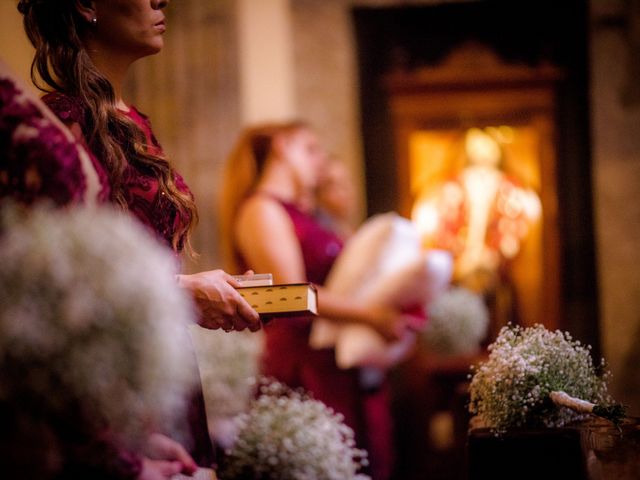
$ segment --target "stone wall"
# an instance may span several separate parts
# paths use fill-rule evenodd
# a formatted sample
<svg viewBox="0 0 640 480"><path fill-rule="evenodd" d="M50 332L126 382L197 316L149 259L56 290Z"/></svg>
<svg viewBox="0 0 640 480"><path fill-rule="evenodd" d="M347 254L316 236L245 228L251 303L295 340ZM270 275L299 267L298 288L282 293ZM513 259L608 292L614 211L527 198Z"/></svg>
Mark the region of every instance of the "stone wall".
<svg viewBox="0 0 640 480"><path fill-rule="evenodd" d="M621 26L602 24L595 18L592 33L591 45L592 63L592 92L591 99L592 113L594 198L601 312L600 319L603 352L614 374L613 385L616 397L628 404L635 415L640 415L640 104L624 106L622 101L623 87L628 78L627 60L632 53L625 38L625 31Z"/></svg>
<svg viewBox="0 0 640 480"><path fill-rule="evenodd" d="M296 74L296 103L299 117L309 120L317 130L330 153L347 165L356 185L360 204L357 209L359 219L364 215L363 161L360 133L355 42L349 11L349 2L344 0L292 0L294 51L294 62Z"/></svg>
<svg viewBox="0 0 640 480"><path fill-rule="evenodd" d="M33 49L29 41L24 32L22 25L22 17L16 9L17 1L4 0L0 2L0 56L9 67L26 83L30 85L30 67L33 56Z"/></svg>

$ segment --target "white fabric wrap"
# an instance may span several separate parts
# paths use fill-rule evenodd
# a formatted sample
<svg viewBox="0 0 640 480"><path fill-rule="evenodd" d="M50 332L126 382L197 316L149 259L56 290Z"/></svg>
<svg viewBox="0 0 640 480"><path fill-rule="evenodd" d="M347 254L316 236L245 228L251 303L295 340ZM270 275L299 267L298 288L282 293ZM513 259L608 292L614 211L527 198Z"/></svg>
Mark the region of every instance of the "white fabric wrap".
<svg viewBox="0 0 640 480"><path fill-rule="evenodd" d="M419 233L410 221L391 212L370 217L349 240L329 273L325 286L330 291L347 296L354 301L366 304L391 306L399 309L426 304L448 286L452 272L452 259L449 253L438 250L425 251L421 246ZM335 347L337 364L340 368L363 367L389 368L404 359L415 345L416 332L407 332L397 341L390 343L372 328L361 324L338 324L319 317L313 323L310 341L312 347L318 349Z"/></svg>

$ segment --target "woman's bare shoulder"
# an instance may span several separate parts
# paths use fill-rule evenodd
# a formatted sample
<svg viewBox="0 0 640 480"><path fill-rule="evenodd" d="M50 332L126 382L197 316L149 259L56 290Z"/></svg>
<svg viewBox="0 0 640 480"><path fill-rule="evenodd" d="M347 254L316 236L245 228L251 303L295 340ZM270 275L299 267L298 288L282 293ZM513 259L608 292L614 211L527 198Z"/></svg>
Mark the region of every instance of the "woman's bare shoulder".
<svg viewBox="0 0 640 480"><path fill-rule="evenodd" d="M239 209L235 229L235 233L238 238L242 238L245 242L256 236L267 237L272 238L273 236L280 237L285 236L285 238L293 234L293 225L291 219L283 205L276 199L267 196L255 195L246 200Z"/></svg>
<svg viewBox="0 0 640 480"><path fill-rule="evenodd" d="M275 220L288 218L287 212L282 204L276 199L272 197L264 195L252 195L243 202L239 210L238 215L239 221L261 222L267 220L271 221Z"/></svg>

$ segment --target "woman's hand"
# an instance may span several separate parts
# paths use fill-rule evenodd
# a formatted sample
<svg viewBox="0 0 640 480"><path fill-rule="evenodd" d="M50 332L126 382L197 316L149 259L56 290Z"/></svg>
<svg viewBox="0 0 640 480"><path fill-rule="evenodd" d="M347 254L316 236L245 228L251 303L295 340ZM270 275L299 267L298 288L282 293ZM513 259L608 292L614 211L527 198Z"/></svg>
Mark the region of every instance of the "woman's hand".
<svg viewBox="0 0 640 480"><path fill-rule="evenodd" d="M232 276L221 270L214 270L188 275L177 275L178 284L191 292L200 311L200 325L206 328L213 329L221 328L227 331L236 330L240 331L248 328L252 331L260 330L261 326L258 314L235 289L240 285Z"/></svg>
<svg viewBox="0 0 640 480"><path fill-rule="evenodd" d="M198 467L194 460L187 452L182 445L168 437L158 433L150 435L145 446L145 451L146 457L143 457L142 470L136 480L165 480L170 478L179 473L190 475L194 473Z"/></svg>
<svg viewBox="0 0 640 480"><path fill-rule="evenodd" d="M172 462L178 461L182 466L181 472L187 474L192 474L197 470L198 466L194 460L180 443L160 433L153 433L148 438L145 450L147 457L154 460L162 460Z"/></svg>
<svg viewBox="0 0 640 480"><path fill-rule="evenodd" d="M423 307L419 306L404 309L380 304L363 304L346 295L340 295L330 291L323 287L318 287L318 304L320 316L340 324L355 323L366 325L374 329L388 341L392 342L403 338L408 331L416 331L422 328L426 319L426 313Z"/></svg>
<svg viewBox="0 0 640 480"><path fill-rule="evenodd" d="M142 470L136 480L169 480L174 476L182 472L182 464L177 461L155 460L144 457L142 464Z"/></svg>
<svg viewBox="0 0 640 480"><path fill-rule="evenodd" d="M409 311L402 311L394 308L383 306L372 306L367 309L364 322L373 328L385 338L389 341L396 341L402 338L405 333L410 330L417 330L424 322L425 317L423 312Z"/></svg>

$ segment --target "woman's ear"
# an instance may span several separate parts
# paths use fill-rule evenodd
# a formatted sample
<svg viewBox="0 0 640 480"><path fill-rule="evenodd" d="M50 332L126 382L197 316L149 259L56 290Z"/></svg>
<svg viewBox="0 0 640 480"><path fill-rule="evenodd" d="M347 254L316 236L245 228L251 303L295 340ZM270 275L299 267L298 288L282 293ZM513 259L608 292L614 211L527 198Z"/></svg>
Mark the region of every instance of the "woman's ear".
<svg viewBox="0 0 640 480"><path fill-rule="evenodd" d="M80 16L84 18L88 23L94 25L97 21L97 16L95 2L92 0L75 0L75 5L76 9Z"/></svg>

